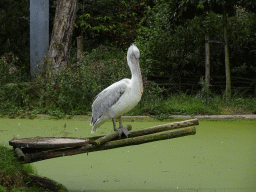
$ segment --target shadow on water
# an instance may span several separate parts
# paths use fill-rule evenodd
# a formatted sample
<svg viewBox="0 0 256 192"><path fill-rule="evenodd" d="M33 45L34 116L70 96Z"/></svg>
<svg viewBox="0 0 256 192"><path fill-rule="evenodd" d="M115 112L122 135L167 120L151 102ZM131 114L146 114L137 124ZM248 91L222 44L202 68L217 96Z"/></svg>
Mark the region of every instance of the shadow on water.
<svg viewBox="0 0 256 192"><path fill-rule="evenodd" d="M199 120L199 124L196 135L132 146L109 150L58 158L33 163L37 170L39 175L45 176L55 180L68 188L72 192L90 191L97 192L131 191L133 192L142 191L159 192L157 191L194 192L256 192L256 120L240 120ZM66 132L68 137L91 137L89 121L55 120L33 120L11 119L0 119L0 140L7 143L14 136L19 138L41 136L63 136L64 132L63 124L67 123L67 128ZM166 123L167 122L129 122L133 127L139 129ZM108 134L112 129L111 122L106 122L95 135Z"/></svg>

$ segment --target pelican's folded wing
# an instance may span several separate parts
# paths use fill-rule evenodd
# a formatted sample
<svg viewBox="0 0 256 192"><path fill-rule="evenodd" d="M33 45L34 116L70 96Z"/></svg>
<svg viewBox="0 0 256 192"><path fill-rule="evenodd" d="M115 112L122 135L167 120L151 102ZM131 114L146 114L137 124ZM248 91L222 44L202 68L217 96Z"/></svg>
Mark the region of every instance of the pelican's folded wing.
<svg viewBox="0 0 256 192"><path fill-rule="evenodd" d="M129 79L123 79L111 85L105 89L96 96L92 105L92 113L91 126L94 125L101 116L108 111L109 108L111 107L118 101L125 91L128 85L129 81Z"/></svg>

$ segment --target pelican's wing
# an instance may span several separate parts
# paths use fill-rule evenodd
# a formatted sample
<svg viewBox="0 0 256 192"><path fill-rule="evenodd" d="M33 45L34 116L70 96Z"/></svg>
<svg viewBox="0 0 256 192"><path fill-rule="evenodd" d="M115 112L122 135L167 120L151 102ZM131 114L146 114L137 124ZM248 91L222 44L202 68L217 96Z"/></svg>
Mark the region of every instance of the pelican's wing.
<svg viewBox="0 0 256 192"><path fill-rule="evenodd" d="M129 81L129 79L124 79L122 80L117 82L111 85L105 89L96 96L92 105L92 114L91 125L94 125L99 118L111 107L116 103L123 94L125 91L128 85Z"/></svg>

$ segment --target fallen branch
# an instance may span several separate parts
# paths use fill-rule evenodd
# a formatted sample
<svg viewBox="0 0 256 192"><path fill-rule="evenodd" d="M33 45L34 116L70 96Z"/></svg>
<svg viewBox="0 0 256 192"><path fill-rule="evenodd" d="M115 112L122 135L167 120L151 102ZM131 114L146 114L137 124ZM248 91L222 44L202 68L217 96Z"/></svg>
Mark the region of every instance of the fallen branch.
<svg viewBox="0 0 256 192"><path fill-rule="evenodd" d="M185 136L188 135L192 135L196 133L196 131L195 127L189 127L191 128L186 128L160 133L148 135L141 136L130 138L118 140L110 141L102 145L97 146L90 144L80 147L62 149L49 151L45 151L34 153L30 153L26 154L27 158L23 161L20 163L24 164L43 160L53 158L65 156L69 156L77 154L86 153L96 151L106 150L116 148L132 145L136 145L149 142L160 140L168 139Z"/></svg>

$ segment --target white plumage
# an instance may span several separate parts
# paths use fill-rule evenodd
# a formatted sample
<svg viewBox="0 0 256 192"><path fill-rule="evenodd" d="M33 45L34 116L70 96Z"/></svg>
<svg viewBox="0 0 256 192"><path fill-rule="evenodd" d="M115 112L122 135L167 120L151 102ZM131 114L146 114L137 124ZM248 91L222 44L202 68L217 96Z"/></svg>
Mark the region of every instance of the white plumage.
<svg viewBox="0 0 256 192"><path fill-rule="evenodd" d="M132 76L131 79L123 79L111 85L105 89L96 96L94 101L92 105L92 115L91 124L92 128L91 133L93 133L106 121L111 118L113 122L114 130L116 130L115 125L115 119L120 117L119 122L119 128L122 128L121 117L123 114L129 111L135 107L141 99L143 92L143 86L140 68L139 63L139 59L140 53L138 48L133 44L129 48L127 54L127 61L131 71Z"/></svg>

